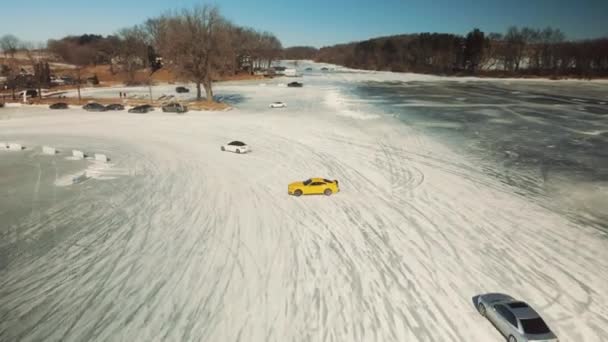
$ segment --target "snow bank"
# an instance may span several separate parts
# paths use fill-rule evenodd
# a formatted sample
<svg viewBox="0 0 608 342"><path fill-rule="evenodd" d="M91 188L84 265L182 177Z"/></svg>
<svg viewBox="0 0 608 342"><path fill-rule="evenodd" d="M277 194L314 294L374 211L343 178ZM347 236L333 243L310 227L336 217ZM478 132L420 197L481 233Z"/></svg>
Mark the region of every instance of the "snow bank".
<svg viewBox="0 0 608 342"><path fill-rule="evenodd" d="M9 143L7 147L8 150L13 151L20 151L26 148L20 144L16 143Z"/></svg>
<svg viewBox="0 0 608 342"><path fill-rule="evenodd" d="M72 150L72 157L76 159L84 159L85 157L85 155L83 151L77 150Z"/></svg>
<svg viewBox="0 0 608 342"><path fill-rule="evenodd" d="M48 146L43 146L42 148L43 154L51 155L55 155L57 152L56 148Z"/></svg>
<svg viewBox="0 0 608 342"><path fill-rule="evenodd" d="M109 159L108 158L105 154L95 153L94 155L94 159L99 162L104 162L104 163L108 162Z"/></svg>
<svg viewBox="0 0 608 342"><path fill-rule="evenodd" d="M310 66L314 66L315 70L325 67L329 69L329 72L323 73L324 77L331 78L337 78L351 82L365 82L369 81L384 82L434 82L443 81L468 82L496 82L507 83L511 82L532 83L550 83L554 84L565 83L585 83L608 84L608 80L604 79L585 80L579 79L568 79L552 80L548 78L491 78L467 76L468 77L454 76L445 76L411 73L402 73L386 71L378 71L357 69L353 69L337 65L325 63L316 63L308 61L299 64L298 68L302 70ZM282 64L290 65L291 61L282 61Z"/></svg>

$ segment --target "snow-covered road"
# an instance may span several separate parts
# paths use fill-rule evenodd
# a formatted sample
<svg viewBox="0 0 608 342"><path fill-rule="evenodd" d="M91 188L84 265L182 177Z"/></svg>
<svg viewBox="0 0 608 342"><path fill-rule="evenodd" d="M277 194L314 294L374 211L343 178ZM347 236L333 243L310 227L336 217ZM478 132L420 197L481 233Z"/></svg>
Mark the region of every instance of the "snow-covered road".
<svg viewBox="0 0 608 342"><path fill-rule="evenodd" d="M2 228L0 283L0 341L26 340L65 341L109 340L140 341L503 341L498 332L474 310L471 297L484 292L505 292L530 302L539 310L562 341L608 341L608 240L598 231L572 222L538 205L506 185L484 174L482 169L448 148L393 120L373 120L332 114L339 88L320 79L299 90L276 86L224 85L218 93L241 94L249 100L238 109L224 113L192 112L183 116L163 114L87 113L77 109L60 112L22 108L4 108L0 122L1 140L19 141L28 146L54 145L64 152L78 147L88 151L103 151L111 157L111 166L101 171L113 179L96 178L64 188L65 196L44 207L32 205L32 210L16 224ZM342 191L332 197L287 197L287 183L313 176L339 178ZM0 167L10 171L7 154L20 153L33 165L52 157L64 165L66 152L53 157L26 152L0 152ZM220 145L239 138L253 147L251 155L220 153ZM49 183L65 176L50 168L41 168L38 178L51 173ZM278 99L289 103L286 110L269 110L267 104Z"/></svg>

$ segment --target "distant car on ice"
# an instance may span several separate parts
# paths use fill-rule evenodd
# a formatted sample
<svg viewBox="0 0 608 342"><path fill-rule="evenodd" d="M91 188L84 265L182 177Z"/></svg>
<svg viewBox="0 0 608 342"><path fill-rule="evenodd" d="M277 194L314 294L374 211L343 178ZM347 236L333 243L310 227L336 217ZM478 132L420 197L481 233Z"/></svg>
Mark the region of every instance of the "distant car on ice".
<svg viewBox="0 0 608 342"><path fill-rule="evenodd" d="M225 145L221 146L221 151L226 151L236 153L238 154L250 152L251 151L249 147L244 143L240 141L233 141Z"/></svg>
<svg viewBox="0 0 608 342"><path fill-rule="evenodd" d="M303 87L303 84L299 82L291 82L286 85L289 87Z"/></svg>
<svg viewBox="0 0 608 342"><path fill-rule="evenodd" d="M124 110L124 106L121 104L110 104L105 107L107 111L120 111Z"/></svg>
<svg viewBox="0 0 608 342"><path fill-rule="evenodd" d="M188 88L181 86L177 87L176 87L175 91L178 93L189 93L190 90Z"/></svg>
<svg viewBox="0 0 608 342"><path fill-rule="evenodd" d="M476 298L476 303L479 313L490 321L509 342L558 342L558 338L549 328L539 314L526 303L515 299L507 295L498 293L491 293L481 295Z"/></svg>
<svg viewBox="0 0 608 342"><path fill-rule="evenodd" d="M97 103L93 102L91 103L87 103L87 104L83 106L83 109L88 111L99 112L106 111L106 107L104 105Z"/></svg>
<svg viewBox="0 0 608 342"><path fill-rule="evenodd" d="M182 105L178 103L172 102L174 103L169 103L162 106L162 111L165 112L185 113L188 110L187 107Z"/></svg>
<svg viewBox="0 0 608 342"><path fill-rule="evenodd" d="M285 108L286 106L286 104L282 102L275 102L271 103L269 107L272 108Z"/></svg>
<svg viewBox="0 0 608 342"><path fill-rule="evenodd" d="M309 67L308 67L304 70L307 71L313 71L313 68Z"/></svg>
<svg viewBox="0 0 608 342"><path fill-rule="evenodd" d="M312 195L316 194L319 195L323 194L329 196L340 191L339 184L338 180L331 180L323 178L311 178L301 182L293 182L288 185L288 194L296 196L307 195Z"/></svg>
<svg viewBox="0 0 608 342"><path fill-rule="evenodd" d="M64 109L68 109L68 107L69 107L67 103L59 102L61 103L55 103L50 105L49 108L55 110Z"/></svg>
<svg viewBox="0 0 608 342"><path fill-rule="evenodd" d="M148 105L140 105L142 106L137 106L132 108L127 111L130 113L136 113L143 114L147 113L152 110L152 106Z"/></svg>

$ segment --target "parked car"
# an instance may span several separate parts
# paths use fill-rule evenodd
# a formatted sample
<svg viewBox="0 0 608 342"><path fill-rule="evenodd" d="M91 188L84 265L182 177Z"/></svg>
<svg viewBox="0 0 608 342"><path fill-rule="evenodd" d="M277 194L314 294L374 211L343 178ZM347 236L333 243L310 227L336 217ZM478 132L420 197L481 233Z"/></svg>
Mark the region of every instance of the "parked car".
<svg viewBox="0 0 608 342"><path fill-rule="evenodd" d="M183 113L187 112L187 107L175 102L171 102L173 103L169 103L162 106L162 111L164 112L168 112Z"/></svg>
<svg viewBox="0 0 608 342"><path fill-rule="evenodd" d="M307 71L313 71L313 68L309 67L308 67L304 70Z"/></svg>
<svg viewBox="0 0 608 342"><path fill-rule="evenodd" d="M331 180L323 178L311 178L301 182L293 182L288 185L288 194L296 196L319 194L317 195L323 194L329 196L340 191L339 184L337 180Z"/></svg>
<svg viewBox="0 0 608 342"><path fill-rule="evenodd" d="M537 312L524 302L516 300L510 296L498 293L489 293L477 297L476 302L477 308L480 314L488 319L509 342L526 342L530 341L545 342L558 342L558 339Z"/></svg>
<svg viewBox="0 0 608 342"><path fill-rule="evenodd" d="M110 104L105 107L107 111L120 111L124 110L124 106L121 104Z"/></svg>
<svg viewBox="0 0 608 342"><path fill-rule="evenodd" d="M326 67L323 67L322 66L321 71L327 71L330 70Z"/></svg>
<svg viewBox="0 0 608 342"><path fill-rule="evenodd" d="M135 113L144 114L149 112L151 108L151 106L149 105L140 105L142 106L137 106L132 108L128 110L128 113Z"/></svg>
<svg viewBox="0 0 608 342"><path fill-rule="evenodd" d="M25 92L25 96L28 98L33 97L37 97L38 95L38 91L34 89L28 89L30 90L21 91L18 95L19 97L23 97Z"/></svg>
<svg viewBox="0 0 608 342"><path fill-rule="evenodd" d="M55 103L50 105L49 108L55 110L64 109L68 109L69 107L67 103L59 102L60 103Z"/></svg>
<svg viewBox="0 0 608 342"><path fill-rule="evenodd" d="M95 112L100 112L105 111L107 110L105 106L101 104L93 102L89 103L88 103L82 107L85 110Z"/></svg>
<svg viewBox="0 0 608 342"><path fill-rule="evenodd" d="M177 87L176 87L175 91L178 93L189 93L190 90L188 88L181 86Z"/></svg>
<svg viewBox="0 0 608 342"><path fill-rule="evenodd" d="M286 104L282 102L275 102L271 103L269 107L272 108L285 108L286 106Z"/></svg>
<svg viewBox="0 0 608 342"><path fill-rule="evenodd" d="M299 82L291 82L286 85L289 87L303 87L303 84Z"/></svg>
<svg viewBox="0 0 608 342"><path fill-rule="evenodd" d="M243 142L239 141L233 141L223 146L221 146L221 151L225 151L237 153L237 154L246 153L251 151L249 147Z"/></svg>

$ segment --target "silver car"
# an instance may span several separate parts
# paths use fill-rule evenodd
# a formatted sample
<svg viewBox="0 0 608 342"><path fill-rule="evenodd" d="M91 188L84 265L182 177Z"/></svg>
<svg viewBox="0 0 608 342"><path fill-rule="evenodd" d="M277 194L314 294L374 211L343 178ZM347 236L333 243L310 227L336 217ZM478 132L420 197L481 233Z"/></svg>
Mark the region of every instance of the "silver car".
<svg viewBox="0 0 608 342"><path fill-rule="evenodd" d="M509 342L526 342L530 341L541 342L558 342L556 335L552 332L537 312L524 302L516 300L508 295L497 293L491 293L478 296L475 300L477 308L480 314L485 317L506 337Z"/></svg>

